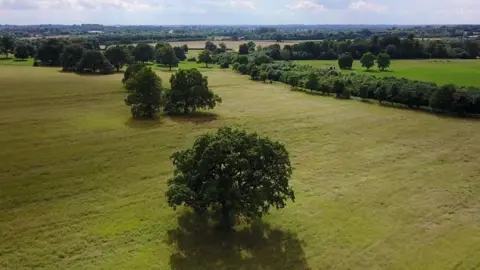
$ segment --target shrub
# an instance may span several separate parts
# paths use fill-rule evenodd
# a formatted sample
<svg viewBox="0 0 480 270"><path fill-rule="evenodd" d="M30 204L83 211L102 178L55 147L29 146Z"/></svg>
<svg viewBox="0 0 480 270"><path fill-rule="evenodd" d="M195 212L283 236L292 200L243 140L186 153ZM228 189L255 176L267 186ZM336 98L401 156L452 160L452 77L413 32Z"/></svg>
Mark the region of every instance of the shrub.
<svg viewBox="0 0 480 270"><path fill-rule="evenodd" d="M187 59L187 62L197 62L197 59L195 57L191 57Z"/></svg>

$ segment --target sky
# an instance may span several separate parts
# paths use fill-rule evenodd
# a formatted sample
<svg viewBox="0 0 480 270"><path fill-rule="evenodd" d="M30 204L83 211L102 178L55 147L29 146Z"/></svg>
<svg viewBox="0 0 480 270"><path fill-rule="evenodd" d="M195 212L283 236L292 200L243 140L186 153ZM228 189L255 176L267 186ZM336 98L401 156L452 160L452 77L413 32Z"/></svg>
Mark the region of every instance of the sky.
<svg viewBox="0 0 480 270"><path fill-rule="evenodd" d="M480 0L0 0L0 24L70 24L93 23L109 25L128 25L137 24L159 25L220 24L224 25L245 24L480 24Z"/></svg>

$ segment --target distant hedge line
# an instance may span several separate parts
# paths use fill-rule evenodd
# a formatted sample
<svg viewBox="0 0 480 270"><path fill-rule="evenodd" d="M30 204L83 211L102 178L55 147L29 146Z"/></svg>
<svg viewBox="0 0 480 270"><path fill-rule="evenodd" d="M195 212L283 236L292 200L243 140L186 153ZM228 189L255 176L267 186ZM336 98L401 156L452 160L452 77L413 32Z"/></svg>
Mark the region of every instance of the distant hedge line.
<svg viewBox="0 0 480 270"><path fill-rule="evenodd" d="M451 84L440 86L434 83L391 77L378 77L353 73L345 74L338 72L335 68L317 69L307 65L300 65L290 62L274 62L273 59L262 53L249 54L248 56L231 54L227 54L217 57L217 61L223 63L230 62L234 70L242 74L251 76L253 80L278 81L290 85L292 89L305 90L322 93L326 95L334 94L339 98L348 98L352 96L364 99L377 99L380 103L387 102L402 104L410 108L428 107L435 112L448 112L463 116L470 114L480 114L480 88L459 86Z"/></svg>

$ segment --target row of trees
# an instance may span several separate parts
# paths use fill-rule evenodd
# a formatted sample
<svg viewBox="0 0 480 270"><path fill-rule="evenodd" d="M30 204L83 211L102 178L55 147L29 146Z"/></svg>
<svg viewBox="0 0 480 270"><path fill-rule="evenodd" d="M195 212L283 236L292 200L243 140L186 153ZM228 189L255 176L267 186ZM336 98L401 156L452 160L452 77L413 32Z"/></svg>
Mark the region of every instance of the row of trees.
<svg viewBox="0 0 480 270"><path fill-rule="evenodd" d="M124 75L123 82L128 93L125 103L131 107L132 116L136 118L155 118L163 105L163 111L168 114L186 114L191 113L199 109L212 109L218 104L222 102L221 98L211 91L208 86L208 78L204 76L196 69L181 69L171 76L170 81L171 89L165 89L162 85L162 80L152 69L143 64L135 64L129 66Z"/></svg>
<svg viewBox="0 0 480 270"><path fill-rule="evenodd" d="M334 94L337 98L349 98L353 96L365 99L376 99L381 103L385 101L395 104L402 104L410 108L427 107L434 111L455 113L459 115L474 114L480 114L480 87L463 87L452 85L439 86L433 83L424 82L392 77L379 78L373 76L354 73L342 74L334 68L322 69L316 69L306 65L299 65L289 62L258 61L259 54L249 55L247 64L236 62L232 64L233 69L241 74L250 75L251 79L264 81L279 81L289 85L294 89L321 92L326 95ZM382 62L381 57L376 58L372 55L367 57L370 64L375 61Z"/></svg>
<svg viewBox="0 0 480 270"><path fill-rule="evenodd" d="M474 59L479 56L480 50L480 42L475 40L428 40L424 41L417 39L411 34L407 38L402 39L397 36L388 36L382 37L374 36L369 39L358 39L342 41L329 40L319 41L309 41L291 45L286 45L282 48L277 44L263 48L267 54L275 60L337 60L341 54L348 53L355 59L360 59L365 54L369 52L375 55L382 53L388 54L391 58L398 59L431 58L469 58ZM246 54L250 51L247 50L245 44L238 49Z"/></svg>
<svg viewBox="0 0 480 270"><path fill-rule="evenodd" d="M376 62L379 70L384 71L390 67L391 63L390 56L385 53L381 53L377 56L376 56L369 52L369 53L364 54L360 60L361 65L368 70L375 66ZM338 62L340 69L351 69L353 65L354 60L353 56L349 53L344 53L339 57Z"/></svg>

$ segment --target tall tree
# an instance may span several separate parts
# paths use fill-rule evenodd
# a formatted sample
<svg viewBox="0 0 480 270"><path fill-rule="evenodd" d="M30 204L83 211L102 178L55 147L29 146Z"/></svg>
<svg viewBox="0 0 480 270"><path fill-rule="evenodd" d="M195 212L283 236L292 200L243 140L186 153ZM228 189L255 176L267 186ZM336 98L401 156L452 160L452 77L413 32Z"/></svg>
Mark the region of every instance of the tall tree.
<svg viewBox="0 0 480 270"><path fill-rule="evenodd" d="M118 73L123 66L124 66L131 62L131 58L128 52L124 47L118 46L110 46L105 52L105 56L116 69Z"/></svg>
<svg viewBox="0 0 480 270"><path fill-rule="evenodd" d="M380 70L383 71L390 67L391 62L390 60L390 56L388 54L384 53L380 53L377 58L377 64Z"/></svg>
<svg viewBox="0 0 480 270"><path fill-rule="evenodd" d="M161 64L169 67L170 72L172 67L177 65L179 61L176 56L174 49L170 46L164 46L157 51L156 56L156 61Z"/></svg>
<svg viewBox="0 0 480 270"><path fill-rule="evenodd" d="M183 44L185 45L182 45L182 48L185 53L188 53L189 49L188 45L187 44Z"/></svg>
<svg viewBox="0 0 480 270"><path fill-rule="evenodd" d="M162 103L161 96L163 88L161 79L150 67L143 67L130 78L126 82L125 87L128 92L127 98L125 100L126 105L131 107L131 113L134 118L142 118L140 117L154 118L157 114Z"/></svg>
<svg viewBox="0 0 480 270"><path fill-rule="evenodd" d="M6 35L5 35L0 38L0 47L5 55L5 58L8 58L8 54L14 50L15 40L12 36Z"/></svg>
<svg viewBox="0 0 480 270"><path fill-rule="evenodd" d="M207 50L211 52L215 51L216 48L217 50L217 45L216 45L211 41L207 41L205 44L205 50Z"/></svg>
<svg viewBox="0 0 480 270"><path fill-rule="evenodd" d="M212 62L212 59L211 54L209 50L205 50L201 52L198 57L200 63L205 63L205 64L208 69L208 64Z"/></svg>
<svg viewBox="0 0 480 270"><path fill-rule="evenodd" d="M36 59L40 60L43 65L47 65L51 66L58 65L60 57L64 50L65 46L65 41L60 39L51 38L46 40L40 41L37 51L36 55Z"/></svg>
<svg viewBox="0 0 480 270"><path fill-rule="evenodd" d="M368 70L374 66L376 58L372 53L368 52L369 53L365 53L360 60L362 67L364 67Z"/></svg>
<svg viewBox="0 0 480 270"><path fill-rule="evenodd" d="M145 67L146 67L146 64L141 63L137 63L135 64L129 65L124 74L124 78L122 79L122 83L124 84L138 72Z"/></svg>
<svg viewBox="0 0 480 270"><path fill-rule="evenodd" d="M183 47L175 46L174 48L173 46L174 53L175 51L176 58L180 61L184 61L186 58L185 52Z"/></svg>
<svg viewBox="0 0 480 270"><path fill-rule="evenodd" d="M59 60L60 62L61 67L62 65L64 71L71 70L75 69L75 68L77 64L82 58L84 54L84 49L82 45L78 44L73 44L66 46L63 52L60 56Z"/></svg>
<svg viewBox="0 0 480 270"><path fill-rule="evenodd" d="M174 74L173 74L170 80L171 90L166 94L167 100L164 110L168 113L182 113L186 114L197 110L198 109L213 109L217 104L222 102L221 98L211 91L208 86L208 79L201 74L197 69L181 69Z"/></svg>
<svg viewBox="0 0 480 270"><path fill-rule="evenodd" d="M135 48L132 53L136 62L139 61L144 63L150 61L154 60L155 52L153 47L147 44L138 44Z"/></svg>
<svg viewBox="0 0 480 270"><path fill-rule="evenodd" d="M29 52L26 44L21 42L15 45L15 49L14 54L15 58L17 58L23 60L29 57Z"/></svg>
<svg viewBox="0 0 480 270"><path fill-rule="evenodd" d="M269 212L270 208L274 207L278 209L285 207L288 199L295 200L294 192L289 184L292 171L288 153L284 145L278 142L239 130L224 127L219 129L217 133L201 135L195 142L192 148L175 153L171 157L175 168L174 175L168 182L167 199L170 206L175 207L183 205L193 208L195 212L200 214L210 210L219 211L219 225L226 230L231 230L236 217L245 217L249 220L260 218Z"/></svg>

